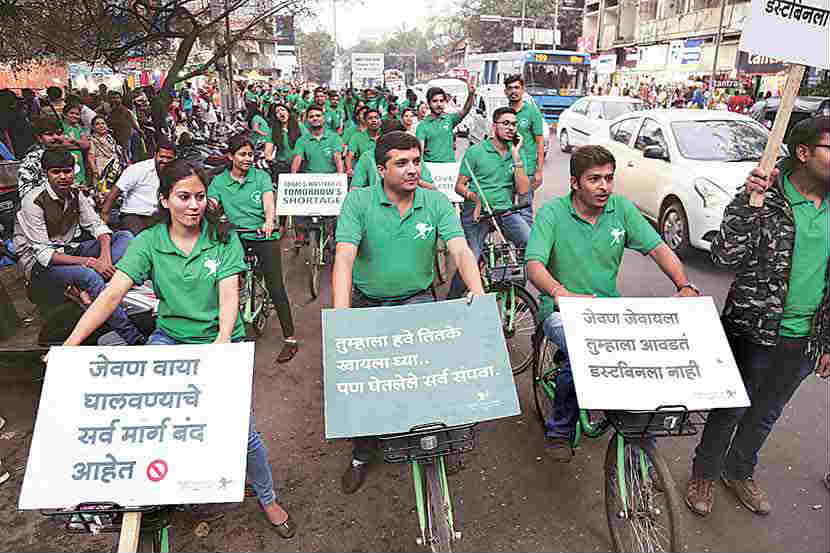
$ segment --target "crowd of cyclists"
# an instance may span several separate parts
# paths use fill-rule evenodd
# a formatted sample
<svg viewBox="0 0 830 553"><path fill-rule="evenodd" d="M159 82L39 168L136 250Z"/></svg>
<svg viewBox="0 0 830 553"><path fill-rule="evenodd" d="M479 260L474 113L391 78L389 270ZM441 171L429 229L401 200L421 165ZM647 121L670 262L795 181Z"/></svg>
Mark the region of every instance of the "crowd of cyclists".
<svg viewBox="0 0 830 553"><path fill-rule="evenodd" d="M245 271L244 250L253 249L261 261L285 342L276 361L289 363L300 347L283 278L280 242L287 225L274 214L280 173L347 174L351 184L337 221L331 299L335 308L383 307L437 301L434 261L439 238L446 246L457 270L447 297L473 299L483 293L478 257L490 225L479 217L528 201L542 184L544 131L536 105L525 97L522 78L514 75L504 82L508 105L493 112L490 138L465 150L455 191L465 200L458 211L435 185L424 163L456 162L454 129L470 109L475 86L470 82L468 100L459 113L447 113L448 94L439 88L429 89L423 104L411 90L400 100L372 87L363 91L251 85L241 91L247 130L227 140L225 166L213 174L177 155L180 146L158 132L153 156L125 167L98 202L81 184L88 178L79 167L99 167L97 160L85 161L95 139L81 130L84 111L72 100L65 103L63 118L33 117L35 144L20 166L21 207L15 219L14 246L34 298L76 288L89 307L64 344L77 346L106 322L129 344L227 343L246 339L239 312L239 274ZM788 139L789 156L771 176L755 171L729 206L711 251L715 262L738 271L724 309L724 323L753 404L749 409L715 411L704 430L685 497L690 509L703 516L713 511L712 483L720 478L753 513L768 514L770 500L753 476L760 448L798 385L812 372L830 376L830 287L828 283L830 148L830 118L816 117L797 124ZM702 293L689 279L680 260L630 201L614 192L615 158L606 148L591 145L576 149L570 159L569 193L528 211L504 217L503 234L524 254L529 278L540 293L539 326L566 356L558 378L553 417L546 424L545 443L552 460L568 463L578 408L557 301L565 296L618 297L617 277L625 248L650 256L684 298ZM262 441L251 417L247 478L275 531L288 539L297 526L280 505ZM150 280L160 301L155 331L146 338L133 326L119 305L130 288ZM364 484L375 439L357 438L341 481L344 493L354 493ZM768 193L764 208L749 207L749 192ZM294 220L296 246L304 245L303 219ZM110 93L110 109L117 114L121 103ZM776 380L764 376L774 367ZM119 138L111 150L125 147ZM92 117L93 128L103 120Z"/></svg>

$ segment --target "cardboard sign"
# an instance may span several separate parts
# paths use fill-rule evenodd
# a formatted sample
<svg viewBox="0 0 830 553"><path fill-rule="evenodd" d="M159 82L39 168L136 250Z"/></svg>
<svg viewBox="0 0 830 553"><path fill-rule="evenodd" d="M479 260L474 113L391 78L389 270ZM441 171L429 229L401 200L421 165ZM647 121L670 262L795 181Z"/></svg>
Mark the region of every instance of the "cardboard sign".
<svg viewBox="0 0 830 553"><path fill-rule="evenodd" d="M18 508L23 509L72 507L83 502L113 502L123 505L152 505L243 501L254 357L254 343L220 345L88 347L55 347L51 349Z"/></svg>
<svg viewBox="0 0 830 553"><path fill-rule="evenodd" d="M279 174L276 210L277 215L308 216L335 216L339 214L347 192L347 176L343 174Z"/></svg>
<svg viewBox="0 0 830 553"><path fill-rule="evenodd" d="M352 79L356 80L365 79L373 79L382 80L384 76L384 53L353 53L351 56L351 63Z"/></svg>
<svg viewBox="0 0 830 553"><path fill-rule="evenodd" d="M560 306L579 404L582 409L652 410L660 406L681 405L690 410L749 406L749 400L711 296L695 298L560 298Z"/></svg>
<svg viewBox="0 0 830 553"><path fill-rule="evenodd" d="M323 340L325 427L326 439L407 432L418 424L441 423L454 426L520 414L520 408L494 294L477 298L469 305L463 300L380 308L322 310Z"/></svg>
<svg viewBox="0 0 830 553"><path fill-rule="evenodd" d="M457 182L460 168L460 163L456 162L450 163L426 163L433 178L434 183L440 191L444 193L452 203L462 203L465 199L455 192L455 186Z"/></svg>
<svg viewBox="0 0 830 553"><path fill-rule="evenodd" d="M750 14L741 35L739 49L754 54L769 57L787 62L830 69L830 4L830 0L752 0Z"/></svg>

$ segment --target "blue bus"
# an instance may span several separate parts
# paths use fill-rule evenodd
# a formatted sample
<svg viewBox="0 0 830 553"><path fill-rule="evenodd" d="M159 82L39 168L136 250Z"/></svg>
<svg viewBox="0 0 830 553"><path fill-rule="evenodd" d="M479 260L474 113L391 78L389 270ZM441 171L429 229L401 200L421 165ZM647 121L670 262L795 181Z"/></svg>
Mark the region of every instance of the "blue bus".
<svg viewBox="0 0 830 553"><path fill-rule="evenodd" d="M524 78L526 91L535 101L548 124L556 123L563 111L581 97L585 96L590 66L590 54L564 50L526 50L519 51L485 54L476 54L468 56L464 66L480 86L491 85L503 85L504 80L508 75L519 74Z"/></svg>

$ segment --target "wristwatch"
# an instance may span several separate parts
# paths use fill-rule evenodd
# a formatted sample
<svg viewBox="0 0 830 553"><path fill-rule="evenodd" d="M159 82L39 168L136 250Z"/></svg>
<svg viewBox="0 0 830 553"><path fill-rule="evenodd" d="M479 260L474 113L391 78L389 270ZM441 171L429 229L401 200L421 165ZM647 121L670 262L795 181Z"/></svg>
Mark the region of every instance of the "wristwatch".
<svg viewBox="0 0 830 553"><path fill-rule="evenodd" d="M677 287L677 292L679 292L686 288L689 288L696 292L699 296L702 292L691 282L686 282L688 283L678 286Z"/></svg>

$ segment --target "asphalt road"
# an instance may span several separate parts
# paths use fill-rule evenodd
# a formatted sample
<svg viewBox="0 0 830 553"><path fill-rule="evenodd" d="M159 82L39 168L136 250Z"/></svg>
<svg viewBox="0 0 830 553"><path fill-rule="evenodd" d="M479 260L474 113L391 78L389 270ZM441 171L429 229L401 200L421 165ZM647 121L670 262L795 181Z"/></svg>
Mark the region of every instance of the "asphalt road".
<svg viewBox="0 0 830 553"><path fill-rule="evenodd" d="M331 295L327 282L323 289L322 301L309 302L304 261L285 253L285 275L302 344L297 358L285 366L272 362L282 342L276 316L270 320L266 336L257 345L255 391L257 425L265 440L283 503L299 524L298 536L287 542L268 529L252 499L226 512L222 519L211 522L208 537L195 537L193 530L200 517L183 512L175 521L175 551L420 551L415 543L418 527L412 486L406 466L375 464L363 489L351 497L340 493L340 477L349 459L350 446L344 441L327 442L323 439L320 310ZM611 547L604 511L602 465L608 438L584 441L572 463L558 466L545 457L541 429L535 418L528 372L516 378L523 415L480 425L478 448L465 458L466 469L450 478L457 523L463 536L457 551L608 551ZM715 512L704 520L683 509L682 516L688 551L764 551L825 552L830 550L830 496L820 481L828 466L828 384L811 376L800 388L763 449L757 479L769 491L773 513L764 519L745 510L719 483L715 490ZM0 413L10 421L0 433L0 456L13 478L0 486L0 551L76 551L105 549L108 537L66 536L37 513L19 513L16 507L26 456L41 384L31 379L37 368L22 364L0 372ZM668 296L675 288L650 259L629 251L624 258L620 287L625 296ZM690 278L721 307L732 275L714 268L702 252L685 260ZM689 474L691 456L697 437L661 439L660 446L682 494ZM554 144L545 165L545 179L537 203L567 192L568 157Z"/></svg>

